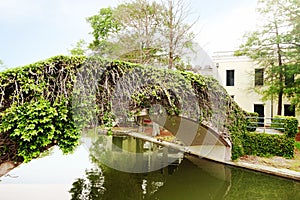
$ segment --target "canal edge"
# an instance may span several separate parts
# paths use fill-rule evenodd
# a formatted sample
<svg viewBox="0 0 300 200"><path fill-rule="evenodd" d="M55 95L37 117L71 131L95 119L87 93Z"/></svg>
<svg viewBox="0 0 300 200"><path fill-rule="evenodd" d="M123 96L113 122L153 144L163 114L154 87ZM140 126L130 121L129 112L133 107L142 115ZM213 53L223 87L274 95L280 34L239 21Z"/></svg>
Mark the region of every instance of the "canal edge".
<svg viewBox="0 0 300 200"><path fill-rule="evenodd" d="M137 138L154 143L167 147L168 147L181 151L186 154L192 155L197 157L202 158L216 162L236 167L242 168L259 172L277 176L285 178L292 179L298 181L300 181L300 172L282 168L277 168L269 166L260 165L247 163L240 161L225 161L217 160L200 155L193 151L190 151L189 147L180 145L165 141L159 139L144 135L140 133L134 132L127 132L126 135Z"/></svg>

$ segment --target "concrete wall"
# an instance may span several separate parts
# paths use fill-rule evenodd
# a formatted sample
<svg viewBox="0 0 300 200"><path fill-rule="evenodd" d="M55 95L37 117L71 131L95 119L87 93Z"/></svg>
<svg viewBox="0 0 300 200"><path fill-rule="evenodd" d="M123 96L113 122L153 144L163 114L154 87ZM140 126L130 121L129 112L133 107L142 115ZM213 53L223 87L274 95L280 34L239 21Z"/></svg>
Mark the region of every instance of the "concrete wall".
<svg viewBox="0 0 300 200"><path fill-rule="evenodd" d="M254 91L254 74L256 68L260 68L255 62L250 59L246 57L237 57L233 56L233 52L216 52L213 57L214 62L217 67L218 71L216 75L221 84L234 99L243 109L250 112L254 112L254 104L263 104L264 106L265 117L269 117L277 115L277 104L276 99L272 100L262 101L262 96ZM234 70L235 75L234 86L226 86L226 70ZM300 112L296 110L296 116L299 121L300 119ZM289 102L285 99L283 104L289 104ZM284 113L284 110L281 111Z"/></svg>

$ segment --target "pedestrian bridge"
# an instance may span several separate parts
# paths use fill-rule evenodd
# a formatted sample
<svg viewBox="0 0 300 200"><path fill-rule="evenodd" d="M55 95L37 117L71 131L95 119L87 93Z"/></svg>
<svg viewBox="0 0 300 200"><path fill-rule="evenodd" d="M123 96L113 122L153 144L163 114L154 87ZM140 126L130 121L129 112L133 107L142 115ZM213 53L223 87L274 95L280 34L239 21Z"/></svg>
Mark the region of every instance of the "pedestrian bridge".
<svg viewBox="0 0 300 200"><path fill-rule="evenodd" d="M242 131L245 127L245 114L230 97L225 90L215 79L192 73L144 66L118 61L110 61L95 57L77 57L57 56L48 60L4 72L0 76L0 87L1 93L0 112L4 111L12 105L22 105L27 102L32 103L40 98L47 100L51 105L62 101L67 104L68 112L73 114L66 115L68 122L81 117L88 121L88 126L104 124L110 126L115 122L126 124L129 118L135 118L143 110L147 110L151 120L173 133L181 141L190 146L190 151L203 152L212 151L214 145L223 151L217 152L217 160L230 160L232 143L231 131Z"/></svg>
<svg viewBox="0 0 300 200"><path fill-rule="evenodd" d="M179 116L168 116L166 120L162 120L157 117L149 117L149 115L144 116L144 118L150 119L157 124L170 132L180 141L180 145L172 145L171 147L187 153L217 161L224 162L231 160L231 149L232 145L229 138L221 137L225 134L221 134L216 130L215 130L209 126L207 122L203 122L200 124L187 118ZM136 133L130 133L129 135L149 141L155 143L166 146L166 143L162 143L153 138ZM167 144L168 147L171 144Z"/></svg>

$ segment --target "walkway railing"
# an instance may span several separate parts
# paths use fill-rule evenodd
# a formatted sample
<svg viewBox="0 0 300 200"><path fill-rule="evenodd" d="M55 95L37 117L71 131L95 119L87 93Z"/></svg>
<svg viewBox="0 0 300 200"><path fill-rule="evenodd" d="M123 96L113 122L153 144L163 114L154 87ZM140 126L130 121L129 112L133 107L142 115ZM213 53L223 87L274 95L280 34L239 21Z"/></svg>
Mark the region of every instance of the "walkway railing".
<svg viewBox="0 0 300 200"><path fill-rule="evenodd" d="M284 132L285 128L284 127L284 118L277 118L259 117L246 117L247 121L248 121L247 128L254 131L258 128L260 128L264 129L264 132L266 129L270 129L277 130L283 132Z"/></svg>

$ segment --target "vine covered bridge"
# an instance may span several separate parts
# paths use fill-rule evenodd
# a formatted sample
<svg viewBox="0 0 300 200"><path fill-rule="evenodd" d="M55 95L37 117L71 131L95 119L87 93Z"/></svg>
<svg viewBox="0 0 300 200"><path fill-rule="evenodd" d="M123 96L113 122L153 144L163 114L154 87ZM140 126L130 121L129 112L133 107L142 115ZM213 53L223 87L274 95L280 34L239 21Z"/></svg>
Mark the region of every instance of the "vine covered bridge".
<svg viewBox="0 0 300 200"><path fill-rule="evenodd" d="M203 151L209 157L215 146L220 147L217 153L214 152L215 160L227 161L232 159L232 152L238 151L238 138L245 129L245 113L230 97L225 90L215 79L188 72L170 70L161 68L156 68L118 61L111 61L100 58L79 56L74 57L57 56L50 59L18 68L10 69L0 73L0 103L1 119L0 138L1 158L0 163L10 160L23 160L27 161L37 156L45 149L52 145L57 145L65 152L71 151L78 142L81 128L103 125L110 127L115 125L128 126L128 119L137 119L146 110L145 117L171 132L184 144L189 145L193 151Z"/></svg>

